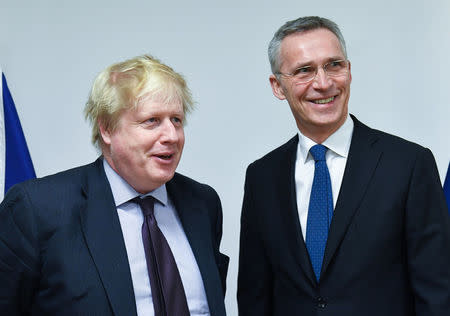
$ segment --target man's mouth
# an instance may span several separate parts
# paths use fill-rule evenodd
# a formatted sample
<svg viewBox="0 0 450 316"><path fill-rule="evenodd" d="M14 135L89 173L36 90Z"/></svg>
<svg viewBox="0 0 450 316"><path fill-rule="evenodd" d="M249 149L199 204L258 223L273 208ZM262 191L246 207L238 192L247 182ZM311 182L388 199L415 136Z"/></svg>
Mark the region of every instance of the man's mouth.
<svg viewBox="0 0 450 316"><path fill-rule="evenodd" d="M318 104L325 104L333 101L335 97L334 96L326 99L321 99L312 101L313 103Z"/></svg>
<svg viewBox="0 0 450 316"><path fill-rule="evenodd" d="M168 154L170 155L156 155L156 157L157 157L164 160L168 160L172 158L173 156L173 154Z"/></svg>

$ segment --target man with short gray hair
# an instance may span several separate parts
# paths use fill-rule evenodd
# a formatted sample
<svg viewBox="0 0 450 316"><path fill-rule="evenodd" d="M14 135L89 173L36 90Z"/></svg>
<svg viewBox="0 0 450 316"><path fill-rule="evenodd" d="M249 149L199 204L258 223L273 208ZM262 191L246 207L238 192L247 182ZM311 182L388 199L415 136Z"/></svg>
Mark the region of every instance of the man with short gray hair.
<svg viewBox="0 0 450 316"><path fill-rule="evenodd" d="M428 149L400 138L367 127L348 112L351 79L351 65L348 59L344 39L337 25L328 19L312 16L287 22L275 33L268 50L272 73L269 78L273 93L279 100L287 100L297 125L298 134L286 143L250 165L247 170L242 211L238 287L239 316L327 315L332 316L447 316L450 312L450 226L445 199L433 155Z"/></svg>
<svg viewBox="0 0 450 316"><path fill-rule="evenodd" d="M219 252L222 233L222 213L220 200L214 189L175 172L181 157L185 139L183 126L187 112L192 109L191 94L182 76L153 57L144 55L109 66L97 76L84 111L92 126L92 140L103 155L93 163L46 177L25 182L11 188L0 206L0 315L43 315L188 316L225 316L224 297L228 258Z"/></svg>

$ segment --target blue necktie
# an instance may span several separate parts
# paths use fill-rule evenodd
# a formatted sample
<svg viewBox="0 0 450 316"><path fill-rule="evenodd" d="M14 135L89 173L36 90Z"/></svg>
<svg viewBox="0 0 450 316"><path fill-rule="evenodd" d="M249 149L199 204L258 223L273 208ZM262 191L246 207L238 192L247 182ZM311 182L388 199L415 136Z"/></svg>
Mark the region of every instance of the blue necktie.
<svg viewBox="0 0 450 316"><path fill-rule="evenodd" d="M319 281L324 254L330 225L333 212L333 206L332 191L330 177L325 158L325 154L328 149L324 146L319 144L312 147L310 152L315 161L315 169L309 204L306 234L306 244L310 258L317 280Z"/></svg>

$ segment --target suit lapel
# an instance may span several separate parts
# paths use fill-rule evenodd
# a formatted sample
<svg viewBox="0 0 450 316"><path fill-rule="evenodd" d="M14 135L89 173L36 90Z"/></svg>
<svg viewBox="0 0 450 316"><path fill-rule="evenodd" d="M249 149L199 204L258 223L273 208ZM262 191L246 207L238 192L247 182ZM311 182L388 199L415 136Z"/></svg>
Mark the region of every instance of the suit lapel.
<svg viewBox="0 0 450 316"><path fill-rule="evenodd" d="M361 123L352 116L355 124L351 144L342 182L330 229L322 267L322 274L327 272L325 272L332 258L342 241L355 213L358 208L363 197L381 156L382 152L374 146L378 139L371 131L371 129Z"/></svg>
<svg viewBox="0 0 450 316"><path fill-rule="evenodd" d="M220 277L212 248L215 243L211 239L211 221L210 223L207 207L203 201L193 196L188 188L181 187L177 181L178 174L175 174L174 178L166 184L169 195L175 207L192 250L199 268L203 281L211 315L225 315L225 310L219 310L223 303L223 296Z"/></svg>
<svg viewBox="0 0 450 316"><path fill-rule="evenodd" d="M291 248L290 252L294 254L302 270L306 277L313 285L317 284L304 240L303 239L301 227L299 219L297 204L295 177L295 166L298 143L298 134L288 142L285 148L286 152L282 154L282 160L279 164L279 177L274 183L274 187L277 188L277 200L281 203L280 207L283 220L283 226L281 231L286 231L288 244Z"/></svg>
<svg viewBox="0 0 450 316"><path fill-rule="evenodd" d="M110 187L104 172L102 160L98 159L94 164L90 165L86 173L85 182L83 186L83 192L86 198L86 207L81 212L81 224L83 233L91 255L96 266L113 311L114 315L137 315L134 293L126 250L120 225L114 201Z"/></svg>

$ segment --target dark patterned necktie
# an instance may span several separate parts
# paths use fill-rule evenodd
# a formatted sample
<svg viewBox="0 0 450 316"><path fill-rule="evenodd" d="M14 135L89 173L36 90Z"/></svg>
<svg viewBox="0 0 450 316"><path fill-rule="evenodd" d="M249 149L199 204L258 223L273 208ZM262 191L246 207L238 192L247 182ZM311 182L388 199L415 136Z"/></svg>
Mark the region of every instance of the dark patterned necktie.
<svg viewBox="0 0 450 316"><path fill-rule="evenodd" d="M320 144L312 147L310 151L315 161L315 169L308 211L306 235L306 244L315 274L318 281L320 280L321 269L330 225L333 212L333 204L331 182L329 172L326 164L325 155L328 148Z"/></svg>
<svg viewBox="0 0 450 316"><path fill-rule="evenodd" d="M133 201L139 204L144 215L144 220L142 228L142 235L147 265L152 293L155 316L190 316L184 289L178 269L172 253L166 239L157 225L154 215L154 199L151 195L144 198L136 197Z"/></svg>

